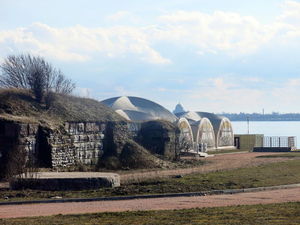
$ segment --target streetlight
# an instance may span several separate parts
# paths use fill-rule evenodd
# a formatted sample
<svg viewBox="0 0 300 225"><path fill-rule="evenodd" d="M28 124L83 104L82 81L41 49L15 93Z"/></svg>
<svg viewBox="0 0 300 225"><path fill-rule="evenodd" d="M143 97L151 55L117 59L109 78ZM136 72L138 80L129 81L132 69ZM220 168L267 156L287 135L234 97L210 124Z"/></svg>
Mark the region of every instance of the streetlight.
<svg viewBox="0 0 300 225"><path fill-rule="evenodd" d="M247 116L247 129L249 135L249 116Z"/></svg>

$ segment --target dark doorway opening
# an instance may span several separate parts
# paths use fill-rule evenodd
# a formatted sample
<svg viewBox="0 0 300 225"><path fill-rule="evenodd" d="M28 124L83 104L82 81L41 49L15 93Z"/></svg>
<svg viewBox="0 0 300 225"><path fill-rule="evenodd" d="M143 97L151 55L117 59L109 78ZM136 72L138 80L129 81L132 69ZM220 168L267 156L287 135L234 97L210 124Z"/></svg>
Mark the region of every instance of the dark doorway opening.
<svg viewBox="0 0 300 225"><path fill-rule="evenodd" d="M238 149L240 149L240 137L234 137L234 146Z"/></svg>
<svg viewBox="0 0 300 225"><path fill-rule="evenodd" d="M36 147L37 166L40 167L48 168L52 167L52 166L51 147L48 141L49 133L49 131L43 128L39 127L37 140Z"/></svg>

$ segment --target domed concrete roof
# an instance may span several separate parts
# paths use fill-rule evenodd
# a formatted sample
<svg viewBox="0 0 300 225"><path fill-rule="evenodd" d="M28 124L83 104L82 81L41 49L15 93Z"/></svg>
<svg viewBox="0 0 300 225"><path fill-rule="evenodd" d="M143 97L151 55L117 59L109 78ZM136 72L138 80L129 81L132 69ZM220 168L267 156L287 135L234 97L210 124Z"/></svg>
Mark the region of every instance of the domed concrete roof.
<svg viewBox="0 0 300 225"><path fill-rule="evenodd" d="M215 134L217 134L220 128L220 126L222 122L222 121L226 119L226 117L220 116L212 113L204 112L196 112L199 116L208 118L213 126L214 128Z"/></svg>
<svg viewBox="0 0 300 225"><path fill-rule="evenodd" d="M128 96L122 96L120 97L116 97L104 100L102 103L112 108L123 117L132 121L137 121L160 120L166 120L171 122L175 122L178 118L165 108L162 106L152 101L143 98Z"/></svg>
<svg viewBox="0 0 300 225"><path fill-rule="evenodd" d="M225 117L216 115L216 114L205 112L199 112L190 111L186 112L178 113L175 115L179 118L183 117L189 120L192 125L195 122L199 121L203 118L208 118L213 126L214 128L215 133L217 133L221 124L224 119L226 119Z"/></svg>
<svg viewBox="0 0 300 225"><path fill-rule="evenodd" d="M188 111L188 112L177 113L176 116L180 118L183 117L187 119L192 122L196 121L200 121L202 117L196 112L192 111Z"/></svg>

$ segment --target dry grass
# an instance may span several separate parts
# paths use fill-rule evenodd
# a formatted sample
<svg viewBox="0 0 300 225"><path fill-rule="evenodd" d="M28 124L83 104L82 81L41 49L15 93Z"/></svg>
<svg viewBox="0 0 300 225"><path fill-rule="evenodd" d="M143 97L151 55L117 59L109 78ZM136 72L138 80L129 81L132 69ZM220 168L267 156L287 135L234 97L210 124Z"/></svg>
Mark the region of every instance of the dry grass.
<svg viewBox="0 0 300 225"><path fill-rule="evenodd" d="M13 219L0 219L0 224L7 225L23 225L28 224L35 225L39 224L48 225L70 224L75 225L84 225L82 224L90 225L94 224L105 225L125 225L129 224L133 225L137 224L142 225L157 225L155 224L165 225L169 224L176 225L185 225L202 224L221 225L219 224L234 225L246 224L249 225L267 225L271 224L286 225L293 225L300 224L300 202L294 203L286 203L261 205L239 206L209 208L193 209L175 210L153 211L140 211L128 212L106 213L71 215L61 215L42 217L23 218Z"/></svg>
<svg viewBox="0 0 300 225"><path fill-rule="evenodd" d="M16 89L0 89L0 118L4 119L23 122L38 123L55 124L59 125L61 122L68 121L119 121L124 120L110 108L97 101L92 99L56 94L55 95L54 101L49 109L47 109L46 105L37 103L32 93L28 90Z"/></svg>
<svg viewBox="0 0 300 225"><path fill-rule="evenodd" d="M137 179L135 183L128 184L124 184L120 187L112 189L109 188L105 189L92 190L74 191L35 191L31 190L15 191L0 191L0 201L5 201L5 197L9 197L8 201L40 199L47 199L53 196L60 196L64 198L102 197L107 196L121 196L146 194L169 193L194 192L199 191L204 191L224 189L230 189L247 188L278 185L300 183L300 160L289 160L289 161L274 163L253 167L236 169L228 171L221 171L208 173L204 174L198 173L187 175L180 177L159 178L159 171L152 172L158 176L150 180L142 181Z"/></svg>

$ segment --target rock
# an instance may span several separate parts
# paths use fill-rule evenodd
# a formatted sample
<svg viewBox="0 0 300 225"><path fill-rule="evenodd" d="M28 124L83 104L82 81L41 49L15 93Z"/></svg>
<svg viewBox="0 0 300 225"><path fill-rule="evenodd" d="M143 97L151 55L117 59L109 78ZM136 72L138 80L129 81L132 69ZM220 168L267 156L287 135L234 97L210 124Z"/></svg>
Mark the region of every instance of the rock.
<svg viewBox="0 0 300 225"><path fill-rule="evenodd" d="M62 199L62 197L60 196L53 196L49 198L53 199Z"/></svg>

